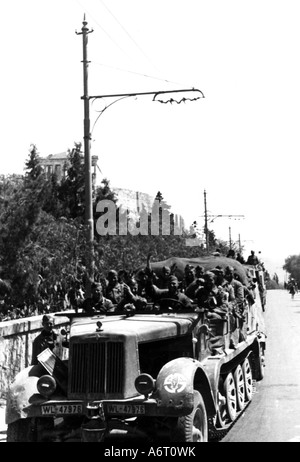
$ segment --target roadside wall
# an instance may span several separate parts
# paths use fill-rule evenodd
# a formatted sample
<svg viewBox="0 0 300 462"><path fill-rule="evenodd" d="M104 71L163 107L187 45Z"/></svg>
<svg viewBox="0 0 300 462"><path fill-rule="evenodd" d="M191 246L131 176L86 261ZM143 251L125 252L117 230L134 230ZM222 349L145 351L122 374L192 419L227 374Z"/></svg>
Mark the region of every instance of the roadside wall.
<svg viewBox="0 0 300 462"><path fill-rule="evenodd" d="M0 322L0 399L5 398L9 385L19 371L31 365L32 349L32 343L34 339L42 330L42 315L28 318L23 318L15 320ZM54 330L58 335L57 340L57 344L54 351L61 359L67 359L68 349L62 347L62 342L63 338L60 334L60 329L69 325L69 319L64 316L54 317Z"/></svg>

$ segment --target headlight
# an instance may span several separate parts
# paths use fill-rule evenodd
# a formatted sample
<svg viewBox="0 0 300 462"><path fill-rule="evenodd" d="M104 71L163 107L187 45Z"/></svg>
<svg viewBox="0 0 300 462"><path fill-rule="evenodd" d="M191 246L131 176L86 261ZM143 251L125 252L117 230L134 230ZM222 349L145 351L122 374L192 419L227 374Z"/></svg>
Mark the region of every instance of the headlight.
<svg viewBox="0 0 300 462"><path fill-rule="evenodd" d="M54 378L52 376L48 375L44 375L38 379L37 386L38 392L42 395L47 398L53 394L55 392L56 388L56 382Z"/></svg>
<svg viewBox="0 0 300 462"><path fill-rule="evenodd" d="M155 386L155 381L150 374L141 374L136 378L135 382L135 386L137 391L141 394L145 395L147 397L154 390Z"/></svg>

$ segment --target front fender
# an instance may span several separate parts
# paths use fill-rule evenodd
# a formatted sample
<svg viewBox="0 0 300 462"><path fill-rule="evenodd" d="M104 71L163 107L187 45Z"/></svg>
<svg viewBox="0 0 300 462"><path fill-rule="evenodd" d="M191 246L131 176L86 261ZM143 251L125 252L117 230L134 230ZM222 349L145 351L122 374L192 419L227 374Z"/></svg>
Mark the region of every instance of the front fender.
<svg viewBox="0 0 300 462"><path fill-rule="evenodd" d="M46 401L38 392L37 387L37 382L40 377L46 373L45 369L40 364L27 367L17 374L8 391L6 405L6 415L5 417L7 425L21 418L27 418L27 410L32 404L36 404Z"/></svg>
<svg viewBox="0 0 300 462"><path fill-rule="evenodd" d="M156 385L156 391L155 398L159 407L164 408L167 415L186 415L192 412L194 405L194 390L198 390L203 396L209 415L215 413L215 406L210 386L209 380L200 362L191 358L177 358L164 365L157 376Z"/></svg>

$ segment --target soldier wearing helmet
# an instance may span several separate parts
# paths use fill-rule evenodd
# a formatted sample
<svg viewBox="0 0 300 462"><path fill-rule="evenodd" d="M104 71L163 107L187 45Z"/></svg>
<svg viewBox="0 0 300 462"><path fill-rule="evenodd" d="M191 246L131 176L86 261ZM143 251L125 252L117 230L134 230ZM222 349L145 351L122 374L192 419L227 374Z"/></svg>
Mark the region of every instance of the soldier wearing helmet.
<svg viewBox="0 0 300 462"><path fill-rule="evenodd" d="M34 339L32 347L32 358L31 365L37 365L38 361L37 356L43 351L48 348L53 351L56 344L57 334L53 331L54 321L54 316L45 314L42 319L42 325L43 327L41 333Z"/></svg>

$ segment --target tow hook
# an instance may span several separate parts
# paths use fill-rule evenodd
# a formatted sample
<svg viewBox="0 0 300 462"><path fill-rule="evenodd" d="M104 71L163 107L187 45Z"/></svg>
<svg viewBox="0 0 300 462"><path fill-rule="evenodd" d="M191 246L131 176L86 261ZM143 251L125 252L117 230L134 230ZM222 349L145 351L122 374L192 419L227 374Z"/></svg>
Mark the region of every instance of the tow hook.
<svg viewBox="0 0 300 462"><path fill-rule="evenodd" d="M102 442L107 428L103 407L103 402L98 404L88 404L86 408L87 410L87 414L85 422L81 425L81 438L82 442Z"/></svg>

